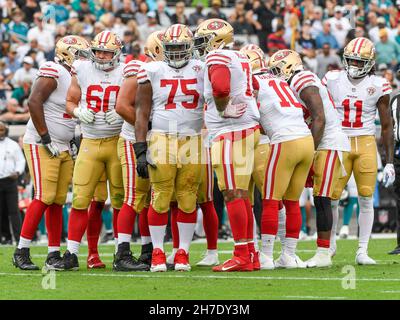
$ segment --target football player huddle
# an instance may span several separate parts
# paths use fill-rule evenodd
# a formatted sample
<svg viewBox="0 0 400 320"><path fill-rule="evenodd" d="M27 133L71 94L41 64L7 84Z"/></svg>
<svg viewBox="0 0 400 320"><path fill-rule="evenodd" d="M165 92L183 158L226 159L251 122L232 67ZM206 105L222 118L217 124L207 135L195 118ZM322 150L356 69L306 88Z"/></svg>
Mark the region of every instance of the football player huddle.
<svg viewBox="0 0 400 320"><path fill-rule="evenodd" d="M122 43L114 32L103 31L89 43L77 36L65 36L56 44L56 60L42 65L28 102L31 114L24 140L24 149L34 183L35 197L26 214L19 243L13 257L13 264L23 270L39 269L31 260L29 248L37 226L44 213L49 237L48 256L44 266L54 270L77 270L80 243L86 230L89 248L87 268L104 268L96 248L101 228L101 211L107 196L107 183L113 210L113 226L116 245L113 266L114 271L190 271L189 250L197 219L197 208L201 207L207 242L207 253L197 266L212 266L214 272L254 271L262 269L329 267L336 252L336 226L338 218L338 200L350 176L354 174L360 200L359 245L354 260L361 265L377 263L367 253L373 220L373 195L377 172L374 114L379 111L387 162L384 172L384 185L388 186L394 183L392 122L389 107L390 83L374 74L375 50L371 40L357 37L344 48L344 71L329 71L322 81L313 73L306 70L298 53L282 49L266 60L262 51L257 45L247 45L239 51L232 50L234 29L227 21L211 18L201 23L193 34L187 26L178 24L150 35L145 44L146 61L120 62ZM316 254L304 263L296 253L301 223L299 199L305 185L313 187L318 238ZM214 173L224 198L234 242L233 257L220 264L217 251L218 221L212 198ZM67 251L61 256L60 249L62 218L61 212L71 180L73 185L72 209L69 217ZM258 247L253 205L254 187L261 191L263 208L261 220L262 246ZM137 214L143 250L138 258L134 257L129 247ZM173 240L173 252L167 257L163 246L169 215ZM78 154L72 142L76 125L80 126L82 138ZM274 261L273 250L277 234L282 244L280 256Z"/></svg>

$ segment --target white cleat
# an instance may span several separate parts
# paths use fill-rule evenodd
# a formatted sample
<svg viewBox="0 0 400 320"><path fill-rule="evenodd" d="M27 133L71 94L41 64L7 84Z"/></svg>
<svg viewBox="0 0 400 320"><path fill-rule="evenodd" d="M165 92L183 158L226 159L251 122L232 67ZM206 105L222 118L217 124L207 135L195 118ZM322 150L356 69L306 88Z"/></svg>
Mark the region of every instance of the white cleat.
<svg viewBox="0 0 400 320"><path fill-rule="evenodd" d="M331 258L333 258L336 254L336 242L333 246L332 243L329 249L329 253Z"/></svg>
<svg viewBox="0 0 400 320"><path fill-rule="evenodd" d="M301 230L299 234L299 240L306 240L308 237L307 233L306 233Z"/></svg>
<svg viewBox="0 0 400 320"><path fill-rule="evenodd" d="M156 265L151 265L150 271L153 272L165 272L167 271L167 267L166 264L160 264Z"/></svg>
<svg viewBox="0 0 400 320"><path fill-rule="evenodd" d="M349 235L349 226L345 225L343 225L340 230L339 235L340 239L347 239Z"/></svg>
<svg viewBox="0 0 400 320"><path fill-rule="evenodd" d="M315 255L310 259L305 262L307 266L307 268L312 268L316 267L319 268L324 267L328 267L332 266L332 262L330 254L329 249L322 250L318 249Z"/></svg>
<svg viewBox="0 0 400 320"><path fill-rule="evenodd" d="M207 253L204 256L202 260L197 263L196 262L196 266L212 266L219 265L218 253L217 252L213 253L210 253L207 249Z"/></svg>
<svg viewBox="0 0 400 320"><path fill-rule="evenodd" d="M376 265L376 261L368 256L368 253L365 251L358 251L356 255L355 262L359 265Z"/></svg>
<svg viewBox="0 0 400 320"><path fill-rule="evenodd" d="M168 264L174 264L175 254L176 253L172 253L167 257L166 262Z"/></svg>
<svg viewBox="0 0 400 320"><path fill-rule="evenodd" d="M267 256L267 255L260 251L259 253L260 269L263 270L271 270L275 269L275 265L273 259Z"/></svg>
<svg viewBox="0 0 400 320"><path fill-rule="evenodd" d="M188 264L176 263L175 266L175 271L191 271L191 268L190 264Z"/></svg>
<svg viewBox="0 0 400 320"><path fill-rule="evenodd" d="M284 268L288 269L299 268L306 268L306 263L304 262L296 255L294 257L289 255L286 253L281 253L280 257L274 262L275 266L275 268Z"/></svg>

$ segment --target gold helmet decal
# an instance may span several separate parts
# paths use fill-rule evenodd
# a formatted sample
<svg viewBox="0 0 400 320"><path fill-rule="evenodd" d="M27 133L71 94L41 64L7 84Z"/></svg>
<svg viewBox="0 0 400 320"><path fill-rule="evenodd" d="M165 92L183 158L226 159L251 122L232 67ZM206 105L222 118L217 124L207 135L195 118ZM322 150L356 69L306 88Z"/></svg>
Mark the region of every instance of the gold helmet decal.
<svg viewBox="0 0 400 320"><path fill-rule="evenodd" d="M88 54L89 44L84 38L77 36L69 35L71 36L66 36L58 40L56 44L55 51L55 58L56 62L64 64L71 67L73 63L76 59L83 58L88 58Z"/></svg>
<svg viewBox="0 0 400 320"><path fill-rule="evenodd" d="M161 61L164 59L163 50L163 46L162 42L164 35L164 31L156 31L152 33L151 33L147 39L145 44L144 51L145 55L151 58L152 60L157 61Z"/></svg>
<svg viewBox="0 0 400 320"><path fill-rule="evenodd" d="M174 24L165 31L162 42L164 53L164 59L171 67L176 68L180 68L187 64L192 57L193 41L193 35L189 28L185 25L181 24Z"/></svg>
<svg viewBox="0 0 400 320"><path fill-rule="evenodd" d="M194 39L194 44L195 56L199 59L204 60L207 53L213 50L223 48L234 42L233 41L233 28L228 22L221 19L209 19L202 22L197 28L195 32Z"/></svg>
<svg viewBox="0 0 400 320"><path fill-rule="evenodd" d="M268 68L272 74L278 77L283 78L286 82L293 76L295 72L304 69L302 61L298 53L294 51L290 50L280 50L271 56L268 62Z"/></svg>
<svg viewBox="0 0 400 320"><path fill-rule="evenodd" d="M101 70L105 70L110 69L116 67L119 63L119 58L121 54L121 50L123 46L122 42L117 34L113 32L109 31L103 31L96 35L92 42L91 47L91 58L96 67ZM114 53L111 59L101 59L96 57L96 51L101 51Z"/></svg>
<svg viewBox="0 0 400 320"><path fill-rule="evenodd" d="M361 78L367 75L375 64L375 48L373 43L369 39L362 37L358 37L349 42L345 48L344 47L343 61L347 74L352 78Z"/></svg>

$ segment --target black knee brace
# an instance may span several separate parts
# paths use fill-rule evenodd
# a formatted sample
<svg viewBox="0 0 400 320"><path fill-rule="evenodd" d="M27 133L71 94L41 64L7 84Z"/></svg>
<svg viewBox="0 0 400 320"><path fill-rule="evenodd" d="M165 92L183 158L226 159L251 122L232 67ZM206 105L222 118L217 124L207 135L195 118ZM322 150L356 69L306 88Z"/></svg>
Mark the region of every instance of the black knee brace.
<svg viewBox="0 0 400 320"><path fill-rule="evenodd" d="M327 197L314 196L314 202L316 209L316 216L317 232L322 232L331 231L332 227L332 216L331 199Z"/></svg>

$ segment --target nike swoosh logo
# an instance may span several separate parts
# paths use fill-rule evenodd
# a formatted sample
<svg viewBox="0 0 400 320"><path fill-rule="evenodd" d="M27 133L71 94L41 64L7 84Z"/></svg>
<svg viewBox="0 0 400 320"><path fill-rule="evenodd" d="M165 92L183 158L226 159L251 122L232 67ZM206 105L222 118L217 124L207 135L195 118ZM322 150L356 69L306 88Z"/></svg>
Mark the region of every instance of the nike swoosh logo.
<svg viewBox="0 0 400 320"><path fill-rule="evenodd" d="M373 144L371 143L367 144L366 145L367 148L369 146Z"/></svg>
<svg viewBox="0 0 400 320"><path fill-rule="evenodd" d="M231 269L235 267L235 265L228 267L222 267L221 271L222 269L222 271L226 271Z"/></svg>

